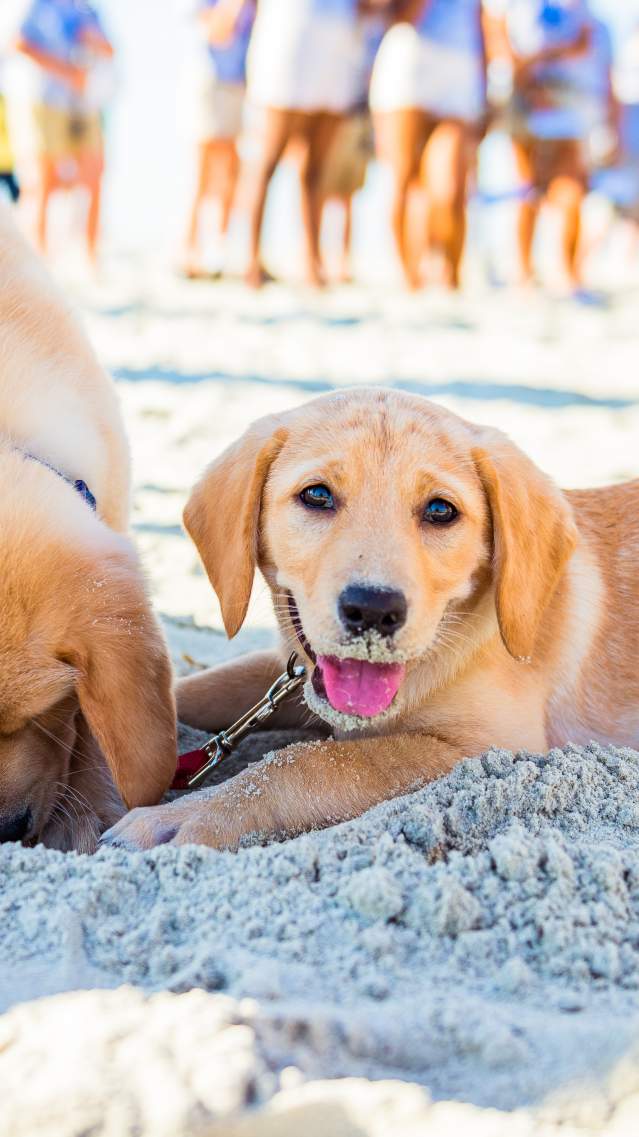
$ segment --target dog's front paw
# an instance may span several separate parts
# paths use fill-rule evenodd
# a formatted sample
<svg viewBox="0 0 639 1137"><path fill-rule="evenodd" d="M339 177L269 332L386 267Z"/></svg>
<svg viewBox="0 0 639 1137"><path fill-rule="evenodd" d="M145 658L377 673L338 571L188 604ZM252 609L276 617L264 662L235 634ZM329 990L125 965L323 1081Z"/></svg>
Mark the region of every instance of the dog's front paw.
<svg viewBox="0 0 639 1137"><path fill-rule="evenodd" d="M219 828L215 827L212 806L199 806L192 802L187 809L181 801L168 805L137 808L127 814L102 836L100 845L123 848L134 851L141 851L165 844L183 845L188 844L198 844L220 849L237 847L237 842L226 839Z"/></svg>

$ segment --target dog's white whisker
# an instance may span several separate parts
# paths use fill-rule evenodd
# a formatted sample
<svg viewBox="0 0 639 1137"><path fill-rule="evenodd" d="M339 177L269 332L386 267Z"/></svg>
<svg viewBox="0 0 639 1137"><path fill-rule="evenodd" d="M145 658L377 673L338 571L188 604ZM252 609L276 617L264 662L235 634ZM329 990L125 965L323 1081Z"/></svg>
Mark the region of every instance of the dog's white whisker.
<svg viewBox="0 0 639 1137"><path fill-rule="evenodd" d="M73 817L62 801L58 799L54 808L47 822L47 827L51 826L53 822L57 820L58 817L62 819L63 828L67 829L69 841L72 848L75 843L76 823L77 819Z"/></svg>

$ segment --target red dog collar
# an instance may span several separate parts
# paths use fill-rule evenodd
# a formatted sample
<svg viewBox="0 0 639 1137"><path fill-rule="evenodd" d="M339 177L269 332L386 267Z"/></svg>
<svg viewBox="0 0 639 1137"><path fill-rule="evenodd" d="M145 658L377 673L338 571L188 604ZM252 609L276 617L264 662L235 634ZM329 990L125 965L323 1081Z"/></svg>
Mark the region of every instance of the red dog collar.
<svg viewBox="0 0 639 1137"><path fill-rule="evenodd" d="M184 790L188 788L193 777L208 764L212 756L204 746L185 753L179 756L175 775L170 788L174 790Z"/></svg>
<svg viewBox="0 0 639 1137"><path fill-rule="evenodd" d="M188 752L178 757L176 773L170 789L184 789L196 786L208 772L217 766L230 754L242 737L263 725L264 721L274 713L281 702L296 691L306 680L306 668L302 665L296 666L297 653L293 652L289 658L286 669L273 683L261 700L225 731L220 732L212 737L200 748Z"/></svg>

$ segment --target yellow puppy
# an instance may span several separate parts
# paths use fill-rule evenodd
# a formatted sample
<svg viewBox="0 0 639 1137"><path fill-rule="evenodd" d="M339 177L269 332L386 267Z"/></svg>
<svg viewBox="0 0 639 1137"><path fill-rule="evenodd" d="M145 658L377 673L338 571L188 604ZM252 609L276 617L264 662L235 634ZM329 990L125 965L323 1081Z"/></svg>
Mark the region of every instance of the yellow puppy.
<svg viewBox="0 0 639 1137"><path fill-rule="evenodd" d="M113 385L99 366L83 334L35 258L15 230L4 207L0 212L0 645L0 841L19 840L88 851L95 847L100 833L129 807L158 801L171 778L175 762L175 718L170 667L162 634L151 612L134 550L126 536L129 487L128 453Z"/></svg>
<svg viewBox="0 0 639 1137"><path fill-rule="evenodd" d="M214 731L231 722L263 692L293 648L303 653L309 674L304 701L333 728L334 741L293 745L213 791L157 809L136 810L117 825L109 840L143 848L168 839L234 849L246 834L290 835L350 818L385 799L402 794L449 770L458 760L493 745L544 751L551 746L594 739L624 745L639 744L639 577L639 482L584 492L562 492L501 433L469 423L419 397L388 391L358 390L320 398L293 412L258 422L206 472L187 505L185 519L219 597L228 635L237 633L245 616L256 564L270 585L282 634L282 651L251 656L184 680L178 690L178 712L189 724ZM304 721L304 708L288 706L281 725Z"/></svg>

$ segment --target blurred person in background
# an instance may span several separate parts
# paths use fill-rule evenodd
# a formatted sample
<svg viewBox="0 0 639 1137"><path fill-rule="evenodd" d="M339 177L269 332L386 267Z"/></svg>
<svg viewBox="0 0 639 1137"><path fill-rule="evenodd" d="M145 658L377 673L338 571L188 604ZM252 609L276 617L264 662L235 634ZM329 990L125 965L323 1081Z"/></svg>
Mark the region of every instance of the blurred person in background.
<svg viewBox="0 0 639 1137"><path fill-rule="evenodd" d="M20 196L20 190L15 171L13 148L11 144L10 131L6 100L3 87L3 61L0 56L0 187L14 204Z"/></svg>
<svg viewBox="0 0 639 1137"><path fill-rule="evenodd" d="M513 98L512 135L518 173L526 191L519 208L518 239L522 283L534 280L533 247L537 219L542 202L549 201L559 212L561 227L560 250L561 288L579 296L581 290L580 249L581 210L587 183L587 139L592 123L593 99L585 92L581 74L586 78L593 44L593 25L585 0L510 0L506 17L507 33L512 55L514 93Z"/></svg>
<svg viewBox="0 0 639 1137"><path fill-rule="evenodd" d="M320 229L322 205L322 172L340 122L357 103L365 45L359 0L258 0L256 19L248 57L247 97L263 116L259 154L251 178L251 199L249 209L250 237L249 261L245 278L248 284L256 288L269 279L261 259L261 233L268 186L287 146L292 142L301 149L301 199L305 246L305 279L315 287L325 282L320 253Z"/></svg>
<svg viewBox="0 0 639 1137"><path fill-rule="evenodd" d="M590 45L584 57L576 57L568 68L573 70L576 95L581 99L581 109L586 129L587 147L586 159L589 171L610 164L617 153L619 142L619 106L613 86L614 53L611 33L605 22L589 11L590 35Z"/></svg>
<svg viewBox="0 0 639 1137"><path fill-rule="evenodd" d="M96 7L85 0L32 0L19 30L18 49L35 63L38 69L39 80L34 112L38 151L38 176L37 242L42 252L47 250L47 222L50 199L55 190L82 187L87 191L86 240L88 254L92 263L96 263L100 221L101 189L104 165L101 111L104 96L102 63L113 58L113 50Z"/></svg>
<svg viewBox="0 0 639 1137"><path fill-rule="evenodd" d="M483 130L486 107L486 59L481 0L397 0L393 26L387 31L378 53L373 70L370 99L381 155L390 165L393 173L392 230L407 284L412 288L421 286L421 255L425 244L442 258L442 284L454 289L459 286L466 231L466 188L469 169ZM419 240L414 227L407 224L410 193L420 186L426 190L427 206L424 239Z"/></svg>
<svg viewBox="0 0 639 1137"><path fill-rule="evenodd" d="M342 234L340 265L338 276L339 282L346 283L352 279L351 255L353 198L364 187L369 163L373 159L375 150L372 126L368 103L370 82L374 61L388 23L389 17L395 6L395 0L369 0L368 4L360 4L363 26L364 47L361 59L360 91L357 103L338 126L322 172L321 185L322 211L330 203L337 202L342 207L344 216Z"/></svg>
<svg viewBox="0 0 639 1137"><path fill-rule="evenodd" d="M193 279L210 276L203 267L200 249L200 225L202 205L211 197L219 200L219 231L222 238L226 237L236 192L240 163L237 147L237 140L242 130L246 74L246 59L255 12L253 0L203 0L199 7L198 20L205 48L205 58L196 64L194 78L197 86L194 112L192 119L198 151L195 193L190 212L184 268L185 275Z"/></svg>
<svg viewBox="0 0 639 1137"><path fill-rule="evenodd" d="M618 165L621 151L621 133L620 106L615 93L613 81L614 56L612 38L608 25L590 11L590 45L585 55L566 64L568 73L573 72L575 93L581 98L580 107L584 124L585 158L588 190L599 194L612 203L615 198L608 193L607 180ZM578 276L582 282L591 256L603 242L609 228L610 211L606 210L606 217L601 219L582 210L580 229L579 265ZM583 292L583 298L588 299L594 294Z"/></svg>
<svg viewBox="0 0 639 1137"><path fill-rule="evenodd" d="M613 206L616 214L628 225L630 239L627 243L627 252L631 257L636 254L639 243L639 24L621 43L613 71L613 83L617 112L618 148L614 165L601 171L596 179L595 188L606 196Z"/></svg>
<svg viewBox="0 0 639 1137"><path fill-rule="evenodd" d="M372 128L367 105L354 109L339 128L328 153L321 177L320 187L322 219L327 205L337 202L343 209L343 217L340 262L337 279L343 284L352 280L351 250L352 240L353 198L364 186L369 162L374 157L374 148Z"/></svg>

